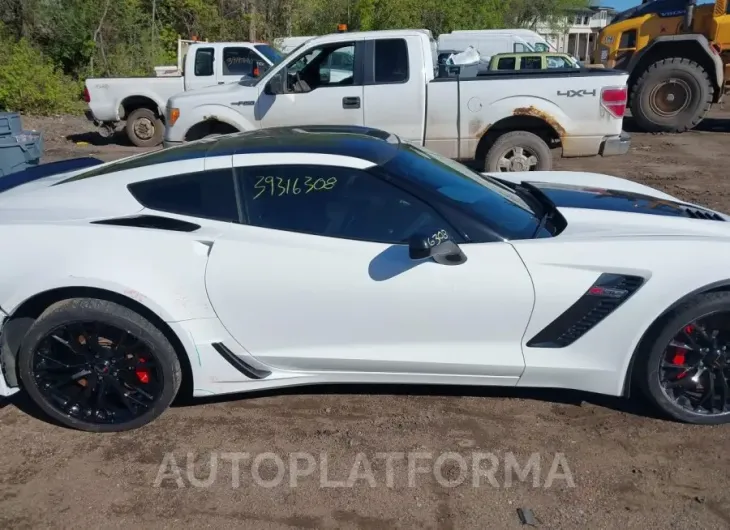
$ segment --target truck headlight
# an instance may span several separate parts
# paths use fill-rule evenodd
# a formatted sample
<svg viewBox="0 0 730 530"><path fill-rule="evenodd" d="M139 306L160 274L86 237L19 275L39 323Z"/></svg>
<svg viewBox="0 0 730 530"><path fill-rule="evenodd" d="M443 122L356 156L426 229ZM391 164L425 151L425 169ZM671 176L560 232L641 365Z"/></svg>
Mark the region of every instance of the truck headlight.
<svg viewBox="0 0 730 530"><path fill-rule="evenodd" d="M169 108L168 110L167 125L169 126L173 126L178 119L180 115L180 111L179 108Z"/></svg>

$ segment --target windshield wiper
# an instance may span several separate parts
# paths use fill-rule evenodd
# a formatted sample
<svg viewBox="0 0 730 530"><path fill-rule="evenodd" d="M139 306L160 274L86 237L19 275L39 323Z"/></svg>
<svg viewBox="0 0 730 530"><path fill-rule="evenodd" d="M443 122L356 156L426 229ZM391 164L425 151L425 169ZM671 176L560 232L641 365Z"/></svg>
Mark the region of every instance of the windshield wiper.
<svg viewBox="0 0 730 530"><path fill-rule="evenodd" d="M557 208L554 202L544 193L537 187L527 182L522 182L514 188L517 194L530 205L539 221L537 226L532 236L534 238L544 228L548 221L552 219L553 215L557 212Z"/></svg>

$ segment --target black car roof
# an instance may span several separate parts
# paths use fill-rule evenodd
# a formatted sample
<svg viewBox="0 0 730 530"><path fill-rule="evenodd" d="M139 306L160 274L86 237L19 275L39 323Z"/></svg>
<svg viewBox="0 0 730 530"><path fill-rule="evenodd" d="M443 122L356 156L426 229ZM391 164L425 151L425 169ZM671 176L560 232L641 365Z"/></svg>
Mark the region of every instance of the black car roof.
<svg viewBox="0 0 730 530"><path fill-rule="evenodd" d="M360 126L312 125L311 126L277 127L224 135L182 145L145 154L87 171L59 182L56 185L119 171L178 161L242 154L265 153L309 153L346 156L358 158L380 165L385 163L396 155L400 144L400 138L382 130Z"/></svg>

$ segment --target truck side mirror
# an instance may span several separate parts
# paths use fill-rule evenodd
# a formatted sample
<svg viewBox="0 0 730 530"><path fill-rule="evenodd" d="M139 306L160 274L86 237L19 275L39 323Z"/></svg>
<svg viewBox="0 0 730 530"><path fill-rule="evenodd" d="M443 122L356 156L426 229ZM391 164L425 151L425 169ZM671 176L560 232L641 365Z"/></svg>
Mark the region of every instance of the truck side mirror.
<svg viewBox="0 0 730 530"><path fill-rule="evenodd" d="M285 68L278 72L269 80L265 86L264 92L268 95L272 95L283 94L286 92L286 83L287 73Z"/></svg>

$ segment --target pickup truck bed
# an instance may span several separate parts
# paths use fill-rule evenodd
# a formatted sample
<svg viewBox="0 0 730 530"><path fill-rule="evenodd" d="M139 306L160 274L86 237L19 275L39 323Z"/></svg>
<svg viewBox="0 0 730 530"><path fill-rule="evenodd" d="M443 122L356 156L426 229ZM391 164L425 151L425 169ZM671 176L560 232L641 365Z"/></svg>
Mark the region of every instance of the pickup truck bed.
<svg viewBox="0 0 730 530"><path fill-rule="evenodd" d="M507 72L493 71L481 72L475 77L438 77L426 84L428 112L422 139L423 145L453 159L468 160L479 158L477 151L481 138L489 132L505 128L531 130L530 125L542 122L541 129L552 128L558 137L564 157L593 156L606 149L606 136L610 136L613 117L607 112L598 119L606 126L596 127L596 101L601 98L600 90L596 90L596 82L599 78L603 82L613 77L618 88L625 84L626 73L616 70L602 70L582 68ZM537 106L533 95L510 91L518 82L532 80L540 85L540 90L545 96ZM619 138L609 146L619 150L628 149L628 145L622 146ZM490 116L506 116L497 123ZM596 130L594 135L586 135L585 131Z"/></svg>

